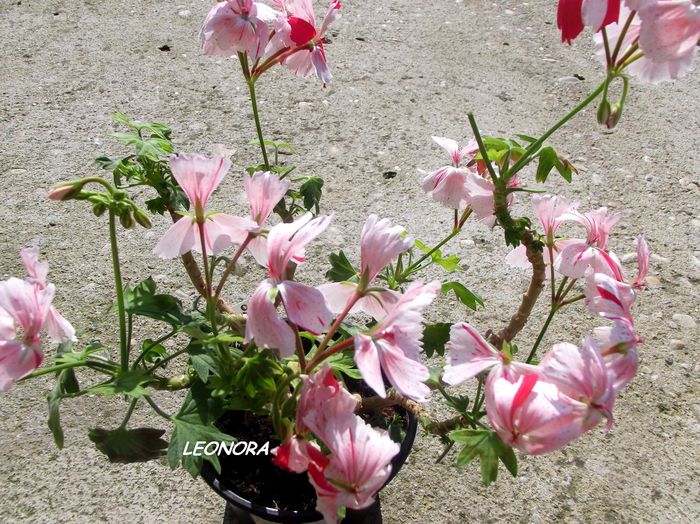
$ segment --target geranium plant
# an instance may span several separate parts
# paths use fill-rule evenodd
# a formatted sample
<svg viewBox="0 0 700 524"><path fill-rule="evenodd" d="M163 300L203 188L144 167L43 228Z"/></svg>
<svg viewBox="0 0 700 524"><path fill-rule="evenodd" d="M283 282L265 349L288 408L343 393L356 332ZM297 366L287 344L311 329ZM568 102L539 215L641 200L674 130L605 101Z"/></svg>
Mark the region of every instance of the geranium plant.
<svg viewBox="0 0 700 524"><path fill-rule="evenodd" d="M114 136L132 151L122 159L97 158L106 175L67 181L51 189L49 199L88 202L95 216L107 222L113 263L119 348L81 342L77 331L51 304L56 291L36 247L21 251L28 275L0 282L0 391L31 377L54 373L57 382L48 397L49 426L59 447L64 443L58 408L63 400L95 392L125 403L125 416L117 429L91 428L88 437L113 461L149 460L167 452L169 462L197 476L205 459L219 468L218 456L186 453L197 442L234 442L236 435L223 433L215 423L228 410L246 411L271 420L277 439L274 462L281 468L307 475L317 494L316 507L328 522L337 522L346 509L366 508L386 481L399 446L388 429L373 427L362 414L397 406L418 416L424 429L442 439L448 451L456 442L460 466L479 458L484 483L495 481L500 461L513 476L517 474L516 453L541 454L561 448L595 427L611 428L616 396L636 375L641 337L633 317L633 304L648 272L649 248L643 236L636 239L637 265L633 278L607 244L620 215L603 208L590 210L541 188L554 171L569 181L577 173L575 165L547 144L547 139L584 108L597 103L597 121L605 127L617 126L627 99L630 76L653 82L676 79L690 68L700 33L700 8L696 0L559 0L558 19L563 41L572 42L587 25L595 31L595 46L605 66L603 82L539 138L518 132L503 138L482 133L471 112L468 117L471 140L463 147L450 138L432 137L449 154L447 163L425 174L422 187L436 202L435 211L453 214L452 228L438 241L418 241L403 227L373 214L366 219L359 242L360 260L350 260L343 251L329 254L325 285L304 284L305 248L329 226L333 216L321 212L322 177L300 173L282 160L295 150L289 144L264 137L256 101L256 87L267 71L279 65L302 77L315 76L325 87L331 80L329 27L341 14L340 2L333 0L318 20L310 0L276 0L272 6L250 0L228 0L215 5L202 25L201 38L203 53L237 58L250 96L261 162L233 168L229 159L176 152L167 125L132 120L120 113L113 118L125 129ZM505 260L491 260L478 268L488 280L489 265L508 263L533 274L518 307L505 327L476 327L470 322L425 324L423 313L440 294L454 294L468 311L489 305L459 281L460 258L442 253L470 219L503 231L505 243L513 248ZM154 256L180 260L200 298L190 306L157 290L153 278L125 287L121 273L119 228L150 227L153 220L173 222L153 248ZM543 346L546 333L562 310L575 307L601 317L601 326L575 340ZM242 256L257 262L259 283L239 314L225 302ZM251 210L246 216L235 216L209 207L209 197L222 184L242 184ZM163 429L129 427L133 411L149 406L172 427L166 442ZM166 413L152 398L153 390L188 390L178 413ZM439 421L425 408L424 401L439 394L455 415ZM142 331L136 317L145 317L168 326L163 337ZM533 218L512 215L511 204L518 196L532 202ZM517 338L529 320L542 324L534 342ZM550 303L546 319L530 318L538 298ZM423 283L421 275L431 266L440 267L445 278ZM152 197L143 203L133 200L131 189L149 187ZM347 378L365 381L365 395L347 389ZM59 346L40 368L47 352L42 330ZM469 381L477 385L470 398L452 388ZM446 359L443 367L429 368L426 359L438 355Z"/></svg>

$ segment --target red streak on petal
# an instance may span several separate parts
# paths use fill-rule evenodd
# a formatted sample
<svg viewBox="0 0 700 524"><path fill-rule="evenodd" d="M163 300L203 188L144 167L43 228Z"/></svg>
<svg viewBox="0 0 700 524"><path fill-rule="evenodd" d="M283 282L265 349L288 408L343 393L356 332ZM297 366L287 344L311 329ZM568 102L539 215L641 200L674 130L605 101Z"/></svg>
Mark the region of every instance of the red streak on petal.
<svg viewBox="0 0 700 524"><path fill-rule="evenodd" d="M288 21L291 27L290 39L298 46L305 45L313 40L317 33L315 28L307 21L297 17L289 17Z"/></svg>
<svg viewBox="0 0 700 524"><path fill-rule="evenodd" d="M535 374L524 375L522 383L514 397L511 409L511 421L513 418L514 414L522 405L528 397L536 384L539 377Z"/></svg>
<svg viewBox="0 0 700 524"><path fill-rule="evenodd" d="M582 16L582 6L583 0L559 0L557 15L557 25L562 33L562 41L570 43L583 31L584 27Z"/></svg>

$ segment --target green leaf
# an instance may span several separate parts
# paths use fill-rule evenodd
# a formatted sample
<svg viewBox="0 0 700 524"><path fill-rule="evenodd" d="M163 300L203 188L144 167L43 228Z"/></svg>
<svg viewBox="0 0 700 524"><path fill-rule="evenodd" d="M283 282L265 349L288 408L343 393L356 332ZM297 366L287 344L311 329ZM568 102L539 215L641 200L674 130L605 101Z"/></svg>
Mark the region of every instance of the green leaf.
<svg viewBox="0 0 700 524"><path fill-rule="evenodd" d="M248 396L253 398L258 394L270 394L276 392L276 387L274 376L280 372L279 364L269 356L268 352L261 352L249 357L245 357L241 359L241 366L234 379L234 383L243 389Z"/></svg>
<svg viewBox="0 0 700 524"><path fill-rule="evenodd" d="M344 252L342 250L337 254L331 253L329 259L332 267L325 275L327 279L333 282L343 282L350 281L359 275L347 258Z"/></svg>
<svg viewBox="0 0 700 524"><path fill-rule="evenodd" d="M127 287L124 291L125 309L127 313L143 316L168 323L174 327L179 328L192 321L192 317L186 314L182 311L180 301L171 295L159 294L155 294L156 289L156 285L152 278L150 277L133 288Z"/></svg>
<svg viewBox="0 0 700 524"><path fill-rule="evenodd" d="M118 371L113 380L107 383L89 388L90 392L111 396L122 394L135 398L148 394L146 387L157 380L146 373L144 369L140 368Z"/></svg>
<svg viewBox="0 0 700 524"><path fill-rule="evenodd" d="M303 198L304 206L307 211L311 211L313 209L315 214L320 213L320 202L322 195L322 188L324 184L324 180L319 177L311 176L306 178L306 181L300 186L299 193Z"/></svg>
<svg viewBox="0 0 700 524"><path fill-rule="evenodd" d="M165 347L161 344L154 344L154 341L150 339L146 339L142 344L143 360L148 363L153 363L166 357L168 353Z"/></svg>
<svg viewBox="0 0 700 524"><path fill-rule="evenodd" d="M167 454L170 467L174 470L180 462L184 469L194 477L198 475L204 459L210 461L218 473L221 469L217 455L206 455L200 456L184 455L186 448L191 451L198 440L208 442L217 441L230 443L236 441L233 437L223 433L212 424L220 414L222 409L220 400L212 398L202 384L195 384L189 391L180 411L172 417L174 427Z"/></svg>
<svg viewBox="0 0 700 524"><path fill-rule="evenodd" d="M484 305L483 299L477 294L466 288L463 284L454 281L442 283L441 294L446 294L453 290L457 297L461 302L472 310L476 310L479 305L483 307Z"/></svg>
<svg viewBox="0 0 700 524"><path fill-rule="evenodd" d="M67 369L61 371L56 374L56 383L53 389L47 396L49 414L47 424L53 435L57 448L62 449L64 445L64 435L60 420L59 405L65 394L77 393L80 389L73 369ZM59 348L59 353L61 351L62 344Z"/></svg>
<svg viewBox="0 0 700 524"><path fill-rule="evenodd" d="M460 263L461 259L454 255L444 257L439 249L431 253L431 261L438 264L448 272L452 272L462 269ZM425 253L430 252L432 248L429 247L419 240L415 240L414 245L419 249Z"/></svg>
<svg viewBox="0 0 700 524"><path fill-rule="evenodd" d="M128 430L124 428L118 428L114 430L106 430L101 428L89 429L88 436L94 442L98 450L105 454L112 463L123 463L142 462L155 459L163 455L169 443L161 438L164 434L165 430L150 428L139 428Z"/></svg>
<svg viewBox="0 0 700 524"><path fill-rule="evenodd" d="M441 356L444 356L446 343L449 341L450 335L451 324L447 323L437 323L425 326L423 333L423 349L427 357L430 358L436 353Z"/></svg>
<svg viewBox="0 0 700 524"><path fill-rule="evenodd" d="M451 432L448 436L453 441L464 445L457 458L457 465L461 467L471 462L474 458L479 457L483 484L488 485L497 479L498 465L499 458L513 476L517 476L517 461L513 449L503 443L495 432L484 429L462 429Z"/></svg>
<svg viewBox="0 0 700 524"><path fill-rule="evenodd" d="M356 379L362 379L362 375L356 367L354 362L353 353L350 351L347 351L334 354L324 362L328 363L333 371L342 373L351 378Z"/></svg>
<svg viewBox="0 0 700 524"><path fill-rule="evenodd" d="M541 149L539 153L539 161L535 177L537 182L544 183L548 177L558 160L555 150L551 147L548 146Z"/></svg>

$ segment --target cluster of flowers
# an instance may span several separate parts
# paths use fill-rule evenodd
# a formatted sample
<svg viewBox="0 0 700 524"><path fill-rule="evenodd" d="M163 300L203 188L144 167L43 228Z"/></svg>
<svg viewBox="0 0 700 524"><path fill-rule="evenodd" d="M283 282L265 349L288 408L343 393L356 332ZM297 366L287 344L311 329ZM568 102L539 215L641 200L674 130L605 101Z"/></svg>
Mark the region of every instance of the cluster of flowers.
<svg viewBox="0 0 700 524"><path fill-rule="evenodd" d="M293 355L296 345L294 326L318 335L327 330L336 314L341 321L346 315L363 312L379 321L369 332L356 334L354 338L356 362L368 384L380 395L385 396L382 369L397 390L415 400L424 400L429 390L422 382L428 378L429 371L420 361L421 312L440 292L439 281L427 284L413 283L404 294L371 286L378 274L400 253L413 246L413 240L405 235L405 230L373 215L369 216L362 230L360 282L327 283L314 289L289 278L288 265L304 263L305 247L328 227L332 217L321 215L313 219L309 212L292 223L280 223L266 230L263 226L273 209L289 188L289 182L269 172L257 172L252 175L244 174L244 186L250 207L250 217L239 217L206 210L208 200L231 166L220 157L208 158L197 155L179 155L169 158L173 175L187 196L194 214L185 214L165 233L153 252L164 259L180 256L193 249L200 251L203 243L208 254L215 255L234 244L245 247L267 271L267 278L259 283L248 303L248 319L246 323L246 341L254 340L258 347L275 349L283 358ZM286 311L285 319L279 315L277 303Z"/></svg>
<svg viewBox="0 0 700 524"><path fill-rule="evenodd" d="M212 55L232 56L242 52L254 61L252 75L258 75L279 62L288 68L296 75L305 77L315 73L319 80L325 85L333 78L327 64L324 46L327 42L328 27L340 16L341 6L339 0L332 0L320 26L318 26L311 0L274 0L276 9L252 0L226 0L215 5L205 20L200 36L204 53Z"/></svg>
<svg viewBox="0 0 700 524"><path fill-rule="evenodd" d="M595 40L596 51L607 65L616 65L610 63L610 51L614 49L613 56L625 58L619 64L630 61L626 69L634 76L644 81L655 82L679 78L691 68L695 49L700 38L700 1L692 0L558 0L558 25L562 34L562 40L570 43L588 26L596 32Z"/></svg>
<svg viewBox="0 0 700 524"><path fill-rule="evenodd" d="M577 206L560 197L545 195L533 197L536 213L545 233L544 239L547 264L553 264L558 273L570 279L585 278L585 302L589 310L611 320L613 325L595 328L595 337L587 336L579 347L566 342L555 344L537 366L513 361L509 351L500 351L492 346L472 327L465 323L455 324L451 330L447 365L443 379L447 384L457 385L490 369L486 383L486 410L490 423L504 442L527 453L540 454L562 447L607 418L607 428L612 424L612 410L616 395L636 374L638 364L637 345L643 341L635 332L631 309L635 297L634 288L642 288L648 271L649 249L643 236L636 238L639 275L630 283L626 283L618 258L608 249L607 240L611 227L619 220L619 215L609 213L605 208L584 214L575 211ZM563 239L556 237L557 228L568 219L585 225L587 239ZM508 255L509 261L515 265L529 264L521 246Z"/></svg>
<svg viewBox="0 0 700 524"><path fill-rule="evenodd" d="M19 379L39 367L43 359L42 344L40 333L44 329L55 342L63 342L75 339L75 331L71 325L52 305L56 286L47 282L48 262L40 262L38 247L22 249L21 256L28 275L24 280L12 277L0 283L0 392L5 392Z"/></svg>
<svg viewBox="0 0 700 524"><path fill-rule="evenodd" d="M374 496L389 478L391 471L391 460L399 451L399 445L392 440L386 432L372 427L354 414L359 400L342 387L335 378L327 365L310 376L304 376L296 414L296 434L274 451L276 464L285 469L298 473L308 472L308 476L317 493L317 510L322 513L327 523L337 523L339 508L362 509L372 504ZM324 454L319 445L309 439L311 433L329 449L330 455Z"/></svg>

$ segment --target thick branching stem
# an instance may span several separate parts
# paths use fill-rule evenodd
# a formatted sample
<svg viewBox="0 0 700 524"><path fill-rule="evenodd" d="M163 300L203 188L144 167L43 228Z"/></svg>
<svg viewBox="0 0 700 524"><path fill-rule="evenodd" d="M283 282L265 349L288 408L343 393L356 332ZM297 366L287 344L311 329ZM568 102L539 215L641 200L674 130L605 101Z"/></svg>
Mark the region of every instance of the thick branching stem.
<svg viewBox="0 0 700 524"><path fill-rule="evenodd" d="M425 418L427 413L421 404L412 400L408 399L395 391L390 391L384 399L378 396L363 398L358 406L357 411L364 412L368 412L377 411L387 407L395 406L399 406L412 413L418 419Z"/></svg>
<svg viewBox="0 0 700 524"><path fill-rule="evenodd" d="M519 239L526 248L527 257L532 266L533 272L529 287L522 297L520 306L507 325L497 333L490 334L490 342L499 349L504 341L511 341L524 327L544 287L546 279L546 266L544 262L541 243L534 238L531 231L523 229ZM501 184L497 184L494 193L494 210L500 224L506 231L512 230L517 227L507 208L507 188Z"/></svg>

